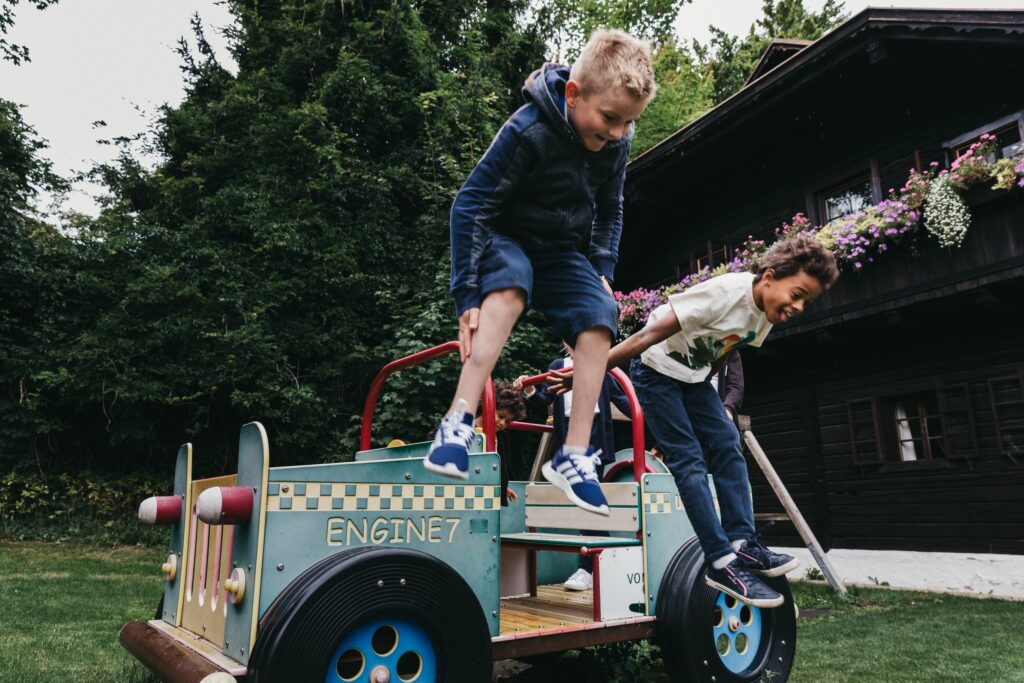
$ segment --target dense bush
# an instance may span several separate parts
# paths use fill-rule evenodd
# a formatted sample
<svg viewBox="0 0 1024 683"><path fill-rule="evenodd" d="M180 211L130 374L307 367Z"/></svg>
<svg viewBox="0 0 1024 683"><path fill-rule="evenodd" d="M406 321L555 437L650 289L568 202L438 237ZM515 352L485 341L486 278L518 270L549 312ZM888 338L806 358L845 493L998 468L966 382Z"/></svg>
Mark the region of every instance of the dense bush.
<svg viewBox="0 0 1024 683"><path fill-rule="evenodd" d="M126 475L116 478L87 471L74 474L65 474L43 481L37 473L10 471L0 477L0 537L26 540L63 541L73 539L108 544L136 544L157 545L167 543L166 529L143 526L137 519L137 510L143 496L169 493L172 477L159 478L149 475Z"/></svg>

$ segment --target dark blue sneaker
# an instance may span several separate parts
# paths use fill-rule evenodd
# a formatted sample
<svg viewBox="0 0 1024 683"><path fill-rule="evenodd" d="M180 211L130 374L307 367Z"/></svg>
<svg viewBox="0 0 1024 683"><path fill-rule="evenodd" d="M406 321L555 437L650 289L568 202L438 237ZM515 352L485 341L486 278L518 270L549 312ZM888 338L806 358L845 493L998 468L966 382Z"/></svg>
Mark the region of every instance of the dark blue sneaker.
<svg viewBox="0 0 1024 683"><path fill-rule="evenodd" d="M761 543L759 539L762 533L774 523L769 523L756 533L753 538L743 543L736 554L742 564L755 573L763 576L772 577L783 575L799 567L799 560L791 556L774 552Z"/></svg>
<svg viewBox="0 0 1024 683"><path fill-rule="evenodd" d="M783 596L765 584L737 559L720 569L715 569L709 563L705 576L705 582L710 587L725 593L748 605L760 608L770 608L780 606L784 601Z"/></svg>
<svg viewBox="0 0 1024 683"><path fill-rule="evenodd" d="M596 452L592 446L588 448L585 454L566 454L564 445L555 455L551 461L544 463L542 473L547 480L562 491L576 505L585 510L604 515L611 514L596 474L596 468L600 461L600 451Z"/></svg>
<svg viewBox="0 0 1024 683"><path fill-rule="evenodd" d="M461 398L456 404L455 410L441 421L433 442L423 462L425 468L438 474L468 480L468 450L475 436L474 417L467 409L469 405Z"/></svg>

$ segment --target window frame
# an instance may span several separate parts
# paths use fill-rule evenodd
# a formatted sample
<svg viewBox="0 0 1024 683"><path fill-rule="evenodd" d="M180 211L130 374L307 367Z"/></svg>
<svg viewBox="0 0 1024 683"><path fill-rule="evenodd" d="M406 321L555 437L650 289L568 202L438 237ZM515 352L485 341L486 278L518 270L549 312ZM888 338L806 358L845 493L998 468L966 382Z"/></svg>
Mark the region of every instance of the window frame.
<svg viewBox="0 0 1024 683"><path fill-rule="evenodd" d="M855 175L847 176L846 180L834 183L820 188L813 193L818 222L824 225L848 213L844 213L829 219L826 204L826 194L839 195L842 191L855 188L863 184L867 185L869 192L867 207L876 203L875 198L879 191L876 187L878 181L875 162L873 158L869 163L868 168L862 172Z"/></svg>
<svg viewBox="0 0 1024 683"><path fill-rule="evenodd" d="M957 154L956 150L977 140L982 135L1007 128L1016 123L1023 144L1024 142L1024 108L1012 114L1000 118L943 142L942 145L955 160Z"/></svg>
<svg viewBox="0 0 1024 683"><path fill-rule="evenodd" d="M847 411L850 449L854 465L878 465L887 470L943 468L952 466L952 461L961 460L968 462L978 454L978 443L975 416L968 383L964 381L909 385L881 395L863 396L847 400ZM918 456L915 460L903 460L899 428L894 406L899 400L918 397L916 415L908 415L907 420L919 420L919 436L911 438ZM854 420L854 410L870 405L873 439L857 439L856 428L866 426L867 420ZM966 430L953 434L951 428L954 414L962 414L965 418ZM960 409L952 407L950 395L960 391L962 400ZM935 414L928 413L926 407L929 393L935 399ZM939 435L930 436L929 421L938 421ZM865 457L864 446L873 442L875 455ZM966 438L968 446L957 448L953 437ZM1024 393L1024 375L1019 374L1022 389ZM936 456L936 442L941 449Z"/></svg>
<svg viewBox="0 0 1024 683"><path fill-rule="evenodd" d="M994 375L988 378L987 383L993 422L997 441L997 451L1007 455L1013 459L1012 455L1003 447L1003 433L1005 429L1001 423L1000 412L999 408L1003 406L1024 404L1024 369L1016 368L1014 372L1003 373ZM1017 380L1019 399L1008 401L997 402L993 384L1005 380Z"/></svg>
<svg viewBox="0 0 1024 683"><path fill-rule="evenodd" d="M861 397L847 400L848 426L851 451L855 465L883 465L883 453L880 442L880 436L878 426L878 406L876 397ZM857 439L855 429L856 425L866 425L865 421L854 422L854 404L866 404L870 407L871 419L870 425L872 430L873 439ZM859 457L858 444L864 444L872 442L874 458L865 460Z"/></svg>

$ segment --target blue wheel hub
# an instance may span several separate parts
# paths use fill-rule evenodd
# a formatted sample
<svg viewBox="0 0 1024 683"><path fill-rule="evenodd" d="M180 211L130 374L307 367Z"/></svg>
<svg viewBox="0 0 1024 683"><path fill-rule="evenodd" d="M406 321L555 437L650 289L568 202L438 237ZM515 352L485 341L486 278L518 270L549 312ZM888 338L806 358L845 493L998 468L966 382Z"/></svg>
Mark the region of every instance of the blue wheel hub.
<svg viewBox="0 0 1024 683"><path fill-rule="evenodd" d="M753 666L760 647L763 633L763 619L759 608L749 606L724 593L720 593L714 607L712 615L713 633L713 642L721 660L728 670L736 674L741 674L747 671Z"/></svg>
<svg viewBox="0 0 1024 683"><path fill-rule="evenodd" d="M385 618L373 619L355 628L346 635L334 653L326 674L325 683L434 683L437 679L437 656L432 640L422 626L407 617Z"/></svg>

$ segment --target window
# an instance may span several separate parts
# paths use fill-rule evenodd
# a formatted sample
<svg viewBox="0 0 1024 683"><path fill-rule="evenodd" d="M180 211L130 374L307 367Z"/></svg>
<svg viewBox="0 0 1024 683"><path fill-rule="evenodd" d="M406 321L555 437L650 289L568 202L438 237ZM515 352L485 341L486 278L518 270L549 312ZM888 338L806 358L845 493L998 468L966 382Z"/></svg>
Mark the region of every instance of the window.
<svg viewBox="0 0 1024 683"><path fill-rule="evenodd" d="M974 419L968 386L963 384L944 385L938 392L940 411L947 455L951 458L969 458L975 455L977 448Z"/></svg>
<svg viewBox="0 0 1024 683"><path fill-rule="evenodd" d="M851 449L855 464L908 463L949 460L955 458L969 459L977 450L974 421L967 384L945 384L935 389L923 389L879 397L856 399L848 402L848 411ZM1020 435L1024 438L1024 420L1020 419ZM1024 417L1024 400L1020 400L1021 417Z"/></svg>
<svg viewBox="0 0 1024 683"><path fill-rule="evenodd" d="M826 223L834 219L872 205L872 193L870 177L864 176L818 193L818 211L822 223Z"/></svg>
<svg viewBox="0 0 1024 683"><path fill-rule="evenodd" d="M990 163L1002 158L1014 156L1022 151L1021 140L1021 134L1019 125L1016 121L1010 124L992 132L996 139L996 151L988 157ZM971 144L977 141L977 137L955 146L954 157L959 157L966 153Z"/></svg>
<svg viewBox="0 0 1024 683"><path fill-rule="evenodd" d="M970 146L984 134L991 134L995 136L997 141L997 151L990 157L990 161L1018 154L1021 150L1024 116L1024 110L988 123L944 143L944 147L949 150L951 158L956 158L964 154Z"/></svg>
<svg viewBox="0 0 1024 683"><path fill-rule="evenodd" d="M1020 373L991 378L988 382L999 450L1012 457L1024 453L1024 389Z"/></svg>
<svg viewBox="0 0 1024 683"><path fill-rule="evenodd" d="M693 260L693 267L691 272L696 272L705 267L713 268L716 266L729 260L729 251L728 246L723 244L716 246L710 242L707 244L707 252L696 256Z"/></svg>
<svg viewBox="0 0 1024 683"><path fill-rule="evenodd" d="M876 403L874 399L862 399L848 402L848 415L849 419L851 448L855 464L875 464L881 462L881 451L878 446L878 435L875 427L876 423Z"/></svg>
<svg viewBox="0 0 1024 683"><path fill-rule="evenodd" d="M881 400L879 413L883 444L883 453L886 461L895 462L910 462L922 460L933 460L946 457L946 452L936 391L926 391L887 397Z"/></svg>

